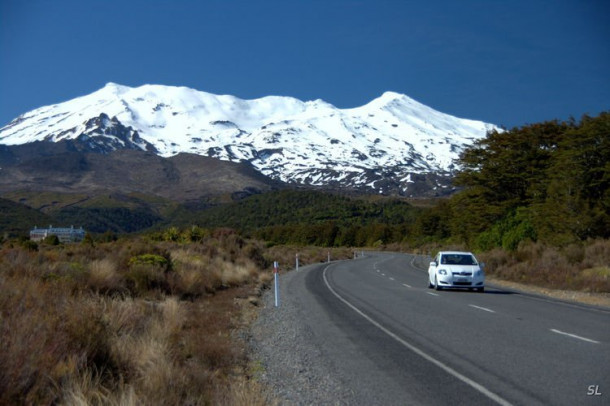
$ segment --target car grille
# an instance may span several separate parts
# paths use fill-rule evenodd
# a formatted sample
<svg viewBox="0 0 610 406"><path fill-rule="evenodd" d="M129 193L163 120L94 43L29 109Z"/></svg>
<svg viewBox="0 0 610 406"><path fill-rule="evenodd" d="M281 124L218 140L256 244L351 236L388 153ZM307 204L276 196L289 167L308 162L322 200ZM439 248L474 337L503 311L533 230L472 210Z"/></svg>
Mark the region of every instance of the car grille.
<svg viewBox="0 0 610 406"><path fill-rule="evenodd" d="M463 271L461 272L453 272L451 273L455 276L472 276L472 272Z"/></svg>
<svg viewBox="0 0 610 406"><path fill-rule="evenodd" d="M453 285L458 286L470 286L473 284L470 282L454 282Z"/></svg>

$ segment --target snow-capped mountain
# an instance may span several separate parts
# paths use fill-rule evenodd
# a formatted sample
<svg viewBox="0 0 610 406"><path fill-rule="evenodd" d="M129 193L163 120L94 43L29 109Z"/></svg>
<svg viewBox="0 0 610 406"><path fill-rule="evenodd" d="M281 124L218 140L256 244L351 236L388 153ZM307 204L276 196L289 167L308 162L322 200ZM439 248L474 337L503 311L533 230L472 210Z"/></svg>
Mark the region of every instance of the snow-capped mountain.
<svg viewBox="0 0 610 406"><path fill-rule="evenodd" d="M0 144L13 145L41 141L74 140L80 148L102 153L123 148L148 150L164 157L186 152L232 161L247 161L260 172L272 178L295 184L372 189L384 193L413 194L415 180L421 182L428 174L449 175L455 168L453 162L463 148L496 127L488 123L458 118L438 112L402 94L387 92L364 106L348 109L339 109L321 100L303 102L295 98L271 96L253 100L244 100L228 95L216 95L182 87L147 85L135 88L110 83L92 94L62 103L39 108L22 115L0 130Z"/></svg>

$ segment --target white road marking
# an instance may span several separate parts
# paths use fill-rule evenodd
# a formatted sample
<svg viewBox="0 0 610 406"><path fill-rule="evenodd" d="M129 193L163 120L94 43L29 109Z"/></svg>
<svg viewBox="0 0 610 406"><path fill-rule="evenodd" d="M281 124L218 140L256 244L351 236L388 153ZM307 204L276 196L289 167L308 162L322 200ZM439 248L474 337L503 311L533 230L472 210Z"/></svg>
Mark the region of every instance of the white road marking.
<svg viewBox="0 0 610 406"><path fill-rule="evenodd" d="M592 343L598 344L601 342L573 334L554 329L551 329L549 330L555 333L567 336L584 341Z"/></svg>
<svg viewBox="0 0 610 406"><path fill-rule="evenodd" d="M476 308L487 312L494 313L495 313L495 311L488 308L483 307L471 304L468 305L471 307Z"/></svg>
<svg viewBox="0 0 610 406"><path fill-rule="evenodd" d="M390 280L393 281L395 280L393 277L389 277Z"/></svg>
<svg viewBox="0 0 610 406"><path fill-rule="evenodd" d="M326 273L330 265L323 270L323 278L326 285L330 292L341 301L361 316L383 332L413 352L432 363L451 375L475 389L492 400L504 406L510 406L511 403L491 391L482 385L460 373L449 366L433 357L417 347L409 343L374 320L337 293L330 285L327 278ZM428 294L434 294L430 292Z"/></svg>
<svg viewBox="0 0 610 406"><path fill-rule="evenodd" d="M408 288L412 288L413 287L407 284L403 283L402 285Z"/></svg>
<svg viewBox="0 0 610 406"><path fill-rule="evenodd" d="M431 292L425 292L428 294L434 296L440 296L438 294Z"/></svg>

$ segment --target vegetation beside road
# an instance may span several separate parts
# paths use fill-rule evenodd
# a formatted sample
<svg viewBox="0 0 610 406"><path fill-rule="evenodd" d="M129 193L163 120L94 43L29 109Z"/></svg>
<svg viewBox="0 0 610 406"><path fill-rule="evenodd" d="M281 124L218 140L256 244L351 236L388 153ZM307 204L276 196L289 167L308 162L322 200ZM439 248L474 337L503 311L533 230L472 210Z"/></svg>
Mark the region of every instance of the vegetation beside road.
<svg viewBox="0 0 610 406"><path fill-rule="evenodd" d="M257 380L261 368L248 359L246 348L247 326L255 317L261 291L271 283L273 261L279 261L282 272L293 267L297 253L301 265L335 259L353 258L353 249L268 245L258 241L245 239L231 229L210 230L193 227L181 230L173 228L158 233L106 242L87 240L80 244L58 244L50 238L44 243L5 241L0 250L0 339L4 346L0 358L0 404L74 404L268 404L274 402ZM562 251L540 244L524 245L511 254L499 249L480 255L491 275L527 283L542 283L556 288L575 287L591 291L608 291L608 268L603 266L610 261L610 242L598 240L585 245L568 246ZM439 246L420 247L423 253ZM408 248L395 245L385 248L395 250Z"/></svg>
<svg viewBox="0 0 610 406"><path fill-rule="evenodd" d="M261 291L273 279L270 265L275 260L284 261L284 269L294 262L294 249L267 248L259 242L245 240L230 230L198 230L183 230L181 241L171 241L156 235L96 243L90 240L80 244L55 245L5 241L0 252L0 339L4 347L0 355L0 404L227 404L269 405L270 400L255 378L257 372L247 358L245 336ZM328 250L312 249L299 250L301 263L326 260ZM333 258L348 258L354 254L345 249L331 252Z"/></svg>

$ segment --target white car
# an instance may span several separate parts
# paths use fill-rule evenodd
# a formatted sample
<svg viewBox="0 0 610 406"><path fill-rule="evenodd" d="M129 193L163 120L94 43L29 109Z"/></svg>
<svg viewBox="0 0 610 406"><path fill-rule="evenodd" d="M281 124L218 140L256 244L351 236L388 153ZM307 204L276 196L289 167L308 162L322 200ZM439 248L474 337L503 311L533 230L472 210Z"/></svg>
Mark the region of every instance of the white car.
<svg viewBox="0 0 610 406"><path fill-rule="evenodd" d="M438 290L445 288L467 288L470 290L477 289L480 293L484 291L485 276L483 270L483 264L478 262L475 256L471 252L451 251L441 251L435 256L434 260L430 263L428 271L429 279L428 287Z"/></svg>

